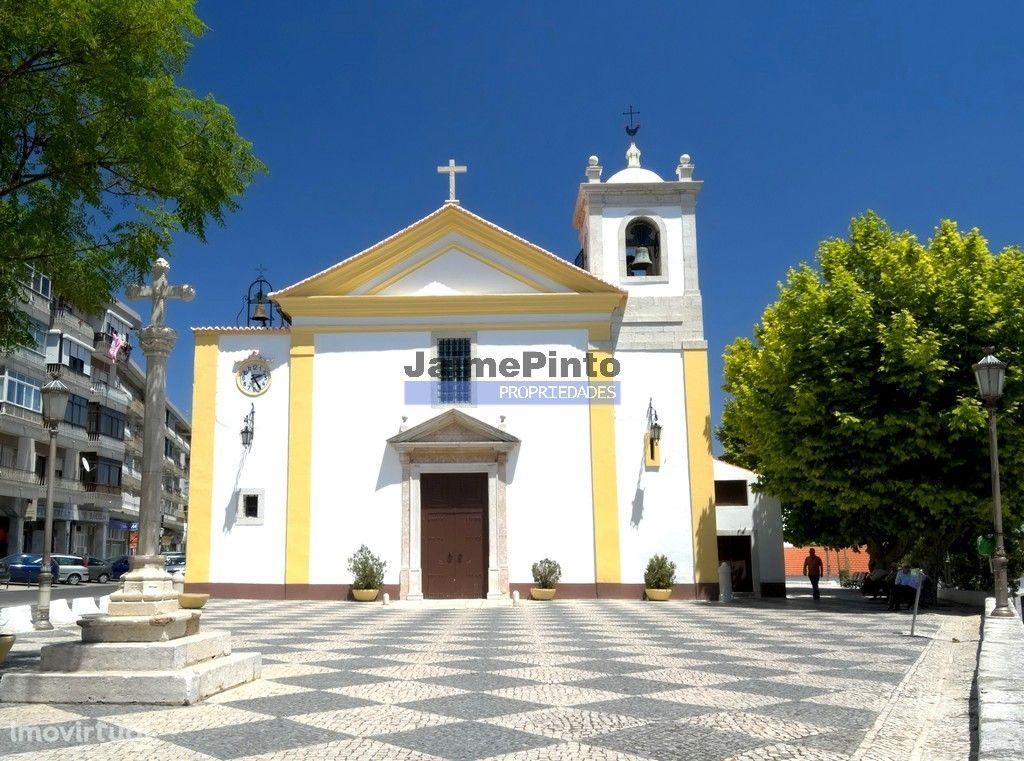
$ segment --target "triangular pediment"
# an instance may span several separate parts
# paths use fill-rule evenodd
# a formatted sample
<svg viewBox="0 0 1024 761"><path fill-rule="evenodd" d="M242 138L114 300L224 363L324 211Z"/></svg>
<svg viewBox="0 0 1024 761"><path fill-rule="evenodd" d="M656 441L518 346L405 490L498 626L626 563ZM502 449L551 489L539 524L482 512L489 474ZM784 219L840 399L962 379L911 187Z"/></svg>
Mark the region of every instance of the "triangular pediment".
<svg viewBox="0 0 1024 761"><path fill-rule="evenodd" d="M294 285L270 295L288 314L301 315L377 312L393 304L397 312L410 310L409 299L435 300L438 310L451 305L452 300L492 297L525 298L536 301L569 302L569 307L557 311L577 311L573 305L579 301L579 311L610 311L623 302L626 293L553 254L451 203L380 243ZM422 301L413 308L430 310L429 301Z"/></svg>
<svg viewBox="0 0 1024 761"><path fill-rule="evenodd" d="M389 443L397 445L433 445L472 444L513 445L520 443L518 438L502 430L458 410L451 409L421 423L388 439Z"/></svg>

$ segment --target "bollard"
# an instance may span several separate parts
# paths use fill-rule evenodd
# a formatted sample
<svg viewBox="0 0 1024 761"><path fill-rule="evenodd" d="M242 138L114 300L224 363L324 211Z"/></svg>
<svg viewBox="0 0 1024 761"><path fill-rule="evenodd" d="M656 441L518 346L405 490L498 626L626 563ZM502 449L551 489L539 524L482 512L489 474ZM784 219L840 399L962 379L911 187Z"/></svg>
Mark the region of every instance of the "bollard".
<svg viewBox="0 0 1024 761"><path fill-rule="evenodd" d="M518 606L520 601L520 595L518 590L514 590L512 594L512 602L513 606Z"/></svg>
<svg viewBox="0 0 1024 761"><path fill-rule="evenodd" d="M386 606L390 603L390 594L385 592L382 597L382 604Z"/></svg>
<svg viewBox="0 0 1024 761"><path fill-rule="evenodd" d="M723 561L719 567L720 602L733 602L733 595L731 573L732 569L728 562Z"/></svg>

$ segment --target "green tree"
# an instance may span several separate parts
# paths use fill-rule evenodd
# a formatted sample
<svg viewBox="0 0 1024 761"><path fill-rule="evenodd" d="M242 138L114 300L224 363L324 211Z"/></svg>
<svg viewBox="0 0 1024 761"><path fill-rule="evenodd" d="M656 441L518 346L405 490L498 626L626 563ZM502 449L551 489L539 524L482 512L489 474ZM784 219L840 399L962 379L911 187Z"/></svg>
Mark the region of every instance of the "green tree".
<svg viewBox="0 0 1024 761"><path fill-rule="evenodd" d="M18 308L26 264L46 273L61 296L87 313L100 309L122 285L143 276L157 256L168 254L173 234L183 232L204 239L209 223L221 224L262 165L253 155L250 144L239 136L229 110L209 96L201 97L176 83L193 42L205 29L193 10L194 0L0 0L0 351L28 340L24 318Z"/></svg>
<svg viewBox="0 0 1024 761"><path fill-rule="evenodd" d="M1017 540L1024 459L1020 408L1024 390L1024 251L1013 246L994 256L979 231L960 232L953 221L943 221L925 246L909 233L892 231L875 213L853 219L848 237L821 242L814 266L805 263L789 271L776 302L766 308L752 340L740 337L725 350L725 390L729 393L719 434L728 458L760 473L760 488L783 501L786 537L794 543L868 547L872 558L886 563L907 553L941 571L946 555L970 554L967 566L982 567L972 549L976 535L992 531L986 413L980 402L971 368L989 344L1010 364L1000 416L1001 459L1005 517L1011 552Z"/></svg>

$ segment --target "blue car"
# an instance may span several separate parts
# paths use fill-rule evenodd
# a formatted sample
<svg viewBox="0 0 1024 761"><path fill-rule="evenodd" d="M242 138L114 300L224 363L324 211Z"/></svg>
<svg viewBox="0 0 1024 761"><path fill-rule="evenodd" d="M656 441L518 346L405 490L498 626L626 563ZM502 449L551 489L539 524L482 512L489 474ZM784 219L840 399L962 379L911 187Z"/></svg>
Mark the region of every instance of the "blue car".
<svg viewBox="0 0 1024 761"><path fill-rule="evenodd" d="M129 559L127 555L123 555L110 560L112 579L120 579L122 575L128 572L129 568Z"/></svg>
<svg viewBox="0 0 1024 761"><path fill-rule="evenodd" d="M42 558L40 554L25 553L7 556L0 561L0 578L5 578L13 582L38 583L40 573L42 566ZM51 557L51 571L54 585L59 578L59 564Z"/></svg>

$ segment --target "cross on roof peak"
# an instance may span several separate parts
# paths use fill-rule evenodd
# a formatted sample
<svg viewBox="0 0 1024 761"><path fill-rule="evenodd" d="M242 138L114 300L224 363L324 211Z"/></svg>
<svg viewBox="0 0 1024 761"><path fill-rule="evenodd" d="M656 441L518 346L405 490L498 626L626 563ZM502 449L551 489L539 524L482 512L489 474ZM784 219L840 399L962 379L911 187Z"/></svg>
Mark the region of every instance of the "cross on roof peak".
<svg viewBox="0 0 1024 761"><path fill-rule="evenodd" d="M455 204L459 203L455 193L455 175L461 173L467 173L467 166L463 165L456 165L455 159L450 159L447 166L437 166L437 172L441 174L449 174L449 197L445 203Z"/></svg>

